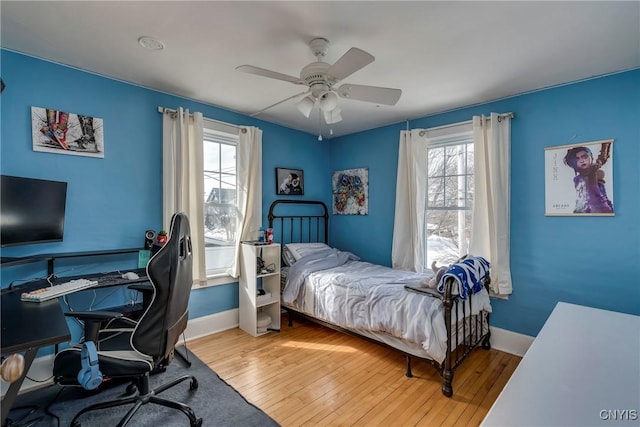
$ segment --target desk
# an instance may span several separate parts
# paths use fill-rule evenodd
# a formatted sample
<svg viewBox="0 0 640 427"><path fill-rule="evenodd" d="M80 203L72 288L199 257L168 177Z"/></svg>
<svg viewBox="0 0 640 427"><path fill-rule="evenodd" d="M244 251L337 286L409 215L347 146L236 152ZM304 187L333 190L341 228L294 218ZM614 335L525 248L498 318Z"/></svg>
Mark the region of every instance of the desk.
<svg viewBox="0 0 640 427"><path fill-rule="evenodd" d="M41 288L48 285L47 280L35 280L10 290L3 290L1 297L1 349L2 355L25 352L25 368L22 377L10 385L1 403L2 415L1 425L4 426L9 412L39 348L58 344L70 341L71 337L67 322L58 298L40 303L26 302L21 301L20 297L22 292ZM133 280L112 280L118 273L92 274L74 277L56 278L55 284L63 283L72 279L81 277L99 281L99 286L80 290L84 291L103 287L127 285L148 282L144 269L134 270L141 278Z"/></svg>
<svg viewBox="0 0 640 427"><path fill-rule="evenodd" d="M9 412L39 348L69 341L71 337L63 311L57 298L43 303L25 303L20 300L21 289L15 288L13 292L7 292L1 295L1 351L3 355L25 351L25 368L22 377L10 385L2 401L1 407L2 413L1 425L5 425L6 418Z"/></svg>
<svg viewBox="0 0 640 427"><path fill-rule="evenodd" d="M488 427L499 426L611 426L631 425L637 426L640 419L640 316L608 311L559 302L553 311L505 387L481 424Z"/></svg>

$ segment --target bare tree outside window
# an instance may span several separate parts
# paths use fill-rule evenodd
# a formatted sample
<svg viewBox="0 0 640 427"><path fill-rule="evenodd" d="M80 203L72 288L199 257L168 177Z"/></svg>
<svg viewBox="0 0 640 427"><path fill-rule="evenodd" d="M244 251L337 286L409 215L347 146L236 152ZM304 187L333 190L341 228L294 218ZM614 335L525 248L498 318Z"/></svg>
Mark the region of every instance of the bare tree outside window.
<svg viewBox="0 0 640 427"><path fill-rule="evenodd" d="M205 130L203 146L204 172L204 214L206 266L208 274L222 273L231 265L236 237L237 211L236 151L237 147L237 135L233 135Z"/></svg>
<svg viewBox="0 0 640 427"><path fill-rule="evenodd" d="M428 149L427 202L426 213L426 265L430 266L435 261L439 265L452 263L467 253L471 229L471 209L473 201L473 144L471 139L460 142L432 147Z"/></svg>

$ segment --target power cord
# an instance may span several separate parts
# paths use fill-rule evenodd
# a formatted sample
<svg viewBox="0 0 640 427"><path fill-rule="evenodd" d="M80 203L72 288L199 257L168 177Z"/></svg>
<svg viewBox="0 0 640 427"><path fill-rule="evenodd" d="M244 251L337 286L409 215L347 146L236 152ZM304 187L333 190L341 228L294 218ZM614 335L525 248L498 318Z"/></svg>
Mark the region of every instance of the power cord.
<svg viewBox="0 0 640 427"><path fill-rule="evenodd" d="M96 298L97 294L96 290L93 290L94 295L89 307L88 310L92 310L93 306L101 303L116 293L119 289L114 289L98 301L96 302ZM83 342L84 338L84 322L76 317L71 316L71 318L80 328L83 332L81 336L78 341L78 343ZM67 294L62 297L67 309L71 313L75 312L69 301L68 296L74 294Z"/></svg>
<svg viewBox="0 0 640 427"><path fill-rule="evenodd" d="M181 353L176 350L181 357L183 357L183 358L189 367L191 366L191 362L189 356L189 351L187 347L186 336L184 332L182 333L183 345L183 346L185 350L185 355L182 355Z"/></svg>
<svg viewBox="0 0 640 427"><path fill-rule="evenodd" d="M10 282L6 289L6 291L10 292L16 290L16 282L28 282L40 280L46 280L49 284L49 286L53 286L53 285L50 280L54 280L58 277L54 274L50 274L52 275L47 276L25 279L16 279Z"/></svg>
<svg viewBox="0 0 640 427"><path fill-rule="evenodd" d="M93 291L93 295L92 300L89 306L88 310L92 312L93 306L97 297L97 293L95 289Z"/></svg>
<svg viewBox="0 0 640 427"><path fill-rule="evenodd" d="M33 382L40 383L44 383L50 381L53 377L53 375L43 380L37 380L32 378L27 375L24 377Z"/></svg>

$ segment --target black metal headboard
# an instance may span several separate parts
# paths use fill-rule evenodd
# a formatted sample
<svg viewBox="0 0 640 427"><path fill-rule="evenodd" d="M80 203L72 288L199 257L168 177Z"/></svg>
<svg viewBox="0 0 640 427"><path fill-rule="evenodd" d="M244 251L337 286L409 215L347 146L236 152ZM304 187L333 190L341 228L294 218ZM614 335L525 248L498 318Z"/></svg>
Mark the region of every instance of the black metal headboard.
<svg viewBox="0 0 640 427"><path fill-rule="evenodd" d="M327 207L325 203L321 201L309 200L300 200L280 199L274 201L270 206L268 216L268 226L274 230L274 237L276 241L283 244L288 243L317 242L328 243L328 221L329 217ZM283 213L277 215L276 210Z"/></svg>

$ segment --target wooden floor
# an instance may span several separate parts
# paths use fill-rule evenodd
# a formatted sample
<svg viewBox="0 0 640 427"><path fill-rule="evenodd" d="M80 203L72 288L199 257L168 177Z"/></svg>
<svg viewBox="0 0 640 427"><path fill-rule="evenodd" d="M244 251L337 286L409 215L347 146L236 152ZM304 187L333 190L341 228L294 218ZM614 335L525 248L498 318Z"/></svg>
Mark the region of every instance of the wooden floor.
<svg viewBox="0 0 640 427"><path fill-rule="evenodd" d="M255 338L237 328L188 342L188 348L246 398L264 411L283 426L478 426L520 361L519 357L495 350L476 349L455 373L453 382L454 396L447 399L441 392L442 380L434 367L423 361L414 360L412 365L414 378L405 377L406 363L401 354L374 343L310 323L297 322L290 329L283 318L282 331Z"/></svg>

